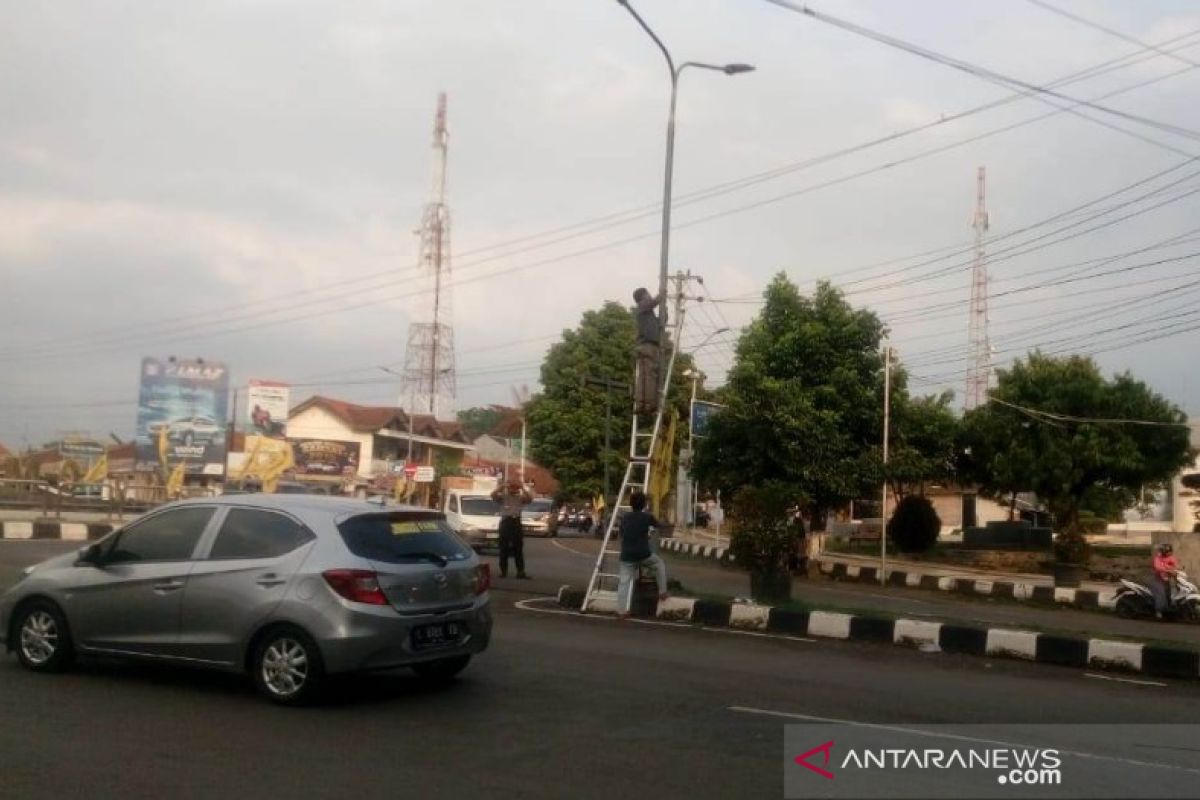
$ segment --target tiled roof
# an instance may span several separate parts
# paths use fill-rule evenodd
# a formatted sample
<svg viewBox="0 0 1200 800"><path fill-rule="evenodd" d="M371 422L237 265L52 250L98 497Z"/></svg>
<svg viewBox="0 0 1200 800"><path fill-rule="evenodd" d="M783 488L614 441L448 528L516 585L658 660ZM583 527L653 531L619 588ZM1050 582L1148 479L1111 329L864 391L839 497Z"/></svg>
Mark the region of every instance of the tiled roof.
<svg viewBox="0 0 1200 800"><path fill-rule="evenodd" d="M293 416L311 407L323 408L347 424L351 429L361 432L374 432L386 428L403 431L408 429L408 417L402 408L386 406L365 406L322 396L313 396L292 409L289 416ZM415 414L413 418L413 433L423 436L466 443L462 425L455 421L438 420L431 415Z"/></svg>
<svg viewBox="0 0 1200 800"><path fill-rule="evenodd" d="M541 466L527 461L525 469L526 480L533 483L535 493L539 495L553 496L558 492L559 486L558 482L548 470ZM498 473L504 471L504 462L487 459L468 457L461 465L463 469L469 471L471 467L487 466L495 469ZM514 478L518 475L519 469L518 463L509 463L509 475Z"/></svg>

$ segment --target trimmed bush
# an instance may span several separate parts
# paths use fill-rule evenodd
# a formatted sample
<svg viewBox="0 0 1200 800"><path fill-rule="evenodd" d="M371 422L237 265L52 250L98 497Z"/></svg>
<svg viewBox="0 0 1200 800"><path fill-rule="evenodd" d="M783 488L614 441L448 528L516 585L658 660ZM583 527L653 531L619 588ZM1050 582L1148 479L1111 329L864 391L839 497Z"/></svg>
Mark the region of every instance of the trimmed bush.
<svg viewBox="0 0 1200 800"><path fill-rule="evenodd" d="M888 525L888 534L899 551L909 553L917 553L929 551L936 543L941 527L941 521L932 504L926 497L911 495L902 498L898 504Z"/></svg>

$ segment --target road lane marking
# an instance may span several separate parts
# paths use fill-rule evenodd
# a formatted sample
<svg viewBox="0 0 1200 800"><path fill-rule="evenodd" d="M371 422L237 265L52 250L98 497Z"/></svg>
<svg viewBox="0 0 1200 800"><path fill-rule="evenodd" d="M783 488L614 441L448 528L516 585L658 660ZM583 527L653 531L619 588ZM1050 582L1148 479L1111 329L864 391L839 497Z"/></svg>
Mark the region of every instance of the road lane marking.
<svg viewBox="0 0 1200 800"><path fill-rule="evenodd" d="M748 707L730 706L727 710L737 713L793 719L808 722L825 723L908 734L923 737L954 740L1013 748L1033 748L1037 746L1017 742L969 736L960 734L941 733L902 726L867 722ZM1054 748L1063 754L1085 759L1114 762L1133 766L1175 770L1193 774L1200 775L1200 769L1158 762L1153 762L1058 748Z"/></svg>
<svg viewBox="0 0 1200 800"><path fill-rule="evenodd" d="M1084 673L1084 677L1088 678L1139 685L1159 687L1166 687L1170 685L1162 682L1119 677L1090 673Z"/></svg>
<svg viewBox="0 0 1200 800"><path fill-rule="evenodd" d="M515 607L520 610L584 618L615 623L634 623L646 625L693 629L705 632L779 639L812 643L815 639L787 635L702 626L697 626L691 623L653 620L631 617L625 620L620 620L614 616L589 614L567 609L536 608L533 604L550 601L558 602L552 598L531 598L513 603Z"/></svg>
<svg viewBox="0 0 1200 800"><path fill-rule="evenodd" d="M551 544L552 544L560 549L575 555L594 559L596 554L582 552L566 546L562 544L556 539L551 539Z"/></svg>

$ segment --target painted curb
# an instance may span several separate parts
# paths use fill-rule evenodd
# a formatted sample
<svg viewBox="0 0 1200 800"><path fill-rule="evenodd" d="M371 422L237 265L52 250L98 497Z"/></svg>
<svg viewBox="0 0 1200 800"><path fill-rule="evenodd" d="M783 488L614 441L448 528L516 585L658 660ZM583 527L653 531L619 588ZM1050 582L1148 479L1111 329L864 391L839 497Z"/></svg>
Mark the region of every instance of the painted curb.
<svg viewBox="0 0 1200 800"><path fill-rule="evenodd" d="M1116 587L1103 590L1067 588L961 576L948 576L904 570L888 569L885 581L887 585L926 589L1023 601L1032 601L1049 605L1064 605L1087 610L1114 611ZM877 567L819 560L819 573L833 580L878 584L879 580ZM669 538L660 541L659 546L666 551L715 560L733 560L727 548L695 544Z"/></svg>
<svg viewBox="0 0 1200 800"><path fill-rule="evenodd" d="M83 523L54 520L37 520L33 521L16 521L0 522L0 540L55 540L84 542L97 540L111 532L115 527L108 523Z"/></svg>
<svg viewBox="0 0 1200 800"><path fill-rule="evenodd" d="M1179 679L1200 680L1200 651L1130 642L1067 636L1001 628L993 628L909 619L896 619L822 611L807 611L747 604L671 597L656 609L656 618L673 621L816 638L883 643L926 651L1023 660L1044 664ZM565 585L559 590L558 601L562 607L578 610L582 605L584 590Z"/></svg>

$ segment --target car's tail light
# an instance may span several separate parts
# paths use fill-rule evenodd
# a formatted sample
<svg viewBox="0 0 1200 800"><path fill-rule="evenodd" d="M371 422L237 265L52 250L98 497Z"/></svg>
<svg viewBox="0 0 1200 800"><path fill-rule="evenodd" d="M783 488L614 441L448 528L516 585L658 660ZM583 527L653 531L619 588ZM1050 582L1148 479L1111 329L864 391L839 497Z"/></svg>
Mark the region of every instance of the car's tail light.
<svg viewBox="0 0 1200 800"><path fill-rule="evenodd" d="M378 582L377 573L366 570L344 569L336 569L323 572L323 577L333 590L346 599L355 602L376 605L388 605L388 601Z"/></svg>
<svg viewBox="0 0 1200 800"><path fill-rule="evenodd" d="M473 588L475 595L481 595L489 589L491 584L490 568L488 564L481 564L476 567L473 582Z"/></svg>

